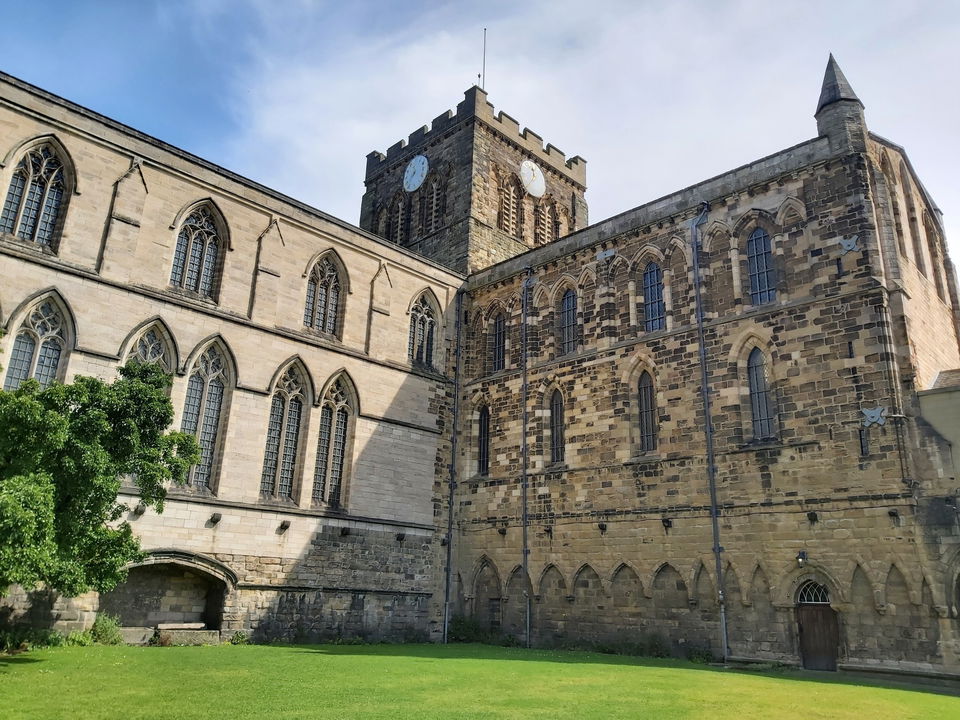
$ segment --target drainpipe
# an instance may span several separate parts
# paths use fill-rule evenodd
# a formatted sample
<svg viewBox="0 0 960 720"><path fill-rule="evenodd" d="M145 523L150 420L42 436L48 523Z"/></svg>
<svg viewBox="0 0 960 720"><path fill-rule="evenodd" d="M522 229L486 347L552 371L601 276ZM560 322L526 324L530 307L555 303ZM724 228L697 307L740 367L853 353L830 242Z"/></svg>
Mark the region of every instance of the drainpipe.
<svg viewBox="0 0 960 720"><path fill-rule="evenodd" d="M531 648L532 583L529 574L529 548L528 527L529 523L528 506L528 397L528 360L527 356L528 340L528 313L529 293L533 283L531 267L526 267L521 287L522 291L521 350L522 379L521 392L522 414L521 471L522 509L522 567L524 578L531 582L531 586L524 589L525 603L525 647Z"/></svg>
<svg viewBox="0 0 960 720"><path fill-rule="evenodd" d="M716 471L709 380L704 328L704 313L703 309L699 255L701 245L700 241L699 228L706 220L709 209L708 203L704 202L700 206L700 215L692 220L690 225L693 265L697 333L701 382L701 395L704 411L704 429L706 444L707 466L707 476L710 495L713 549L717 582L718 603L720 615L721 644L723 660L726 664L729 655L722 562L723 549L720 543L720 538L716 484Z"/></svg>
<svg viewBox="0 0 960 720"><path fill-rule="evenodd" d="M447 527L445 536L446 546L446 563L443 620L442 643L447 644L451 604L453 528L455 493L457 485L456 478L458 434L461 360L462 310L464 290L460 289L456 293L455 348L454 391L452 413L451 456L449 466L448 495L448 508Z"/></svg>

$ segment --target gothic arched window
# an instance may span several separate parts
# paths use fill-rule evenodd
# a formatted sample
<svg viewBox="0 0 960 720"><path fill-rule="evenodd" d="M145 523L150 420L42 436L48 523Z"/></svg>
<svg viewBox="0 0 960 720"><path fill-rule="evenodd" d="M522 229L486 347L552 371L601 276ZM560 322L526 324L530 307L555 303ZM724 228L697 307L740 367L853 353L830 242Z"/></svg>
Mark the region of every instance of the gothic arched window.
<svg viewBox="0 0 960 720"><path fill-rule="evenodd" d="M277 383L272 397L260 490L262 495L283 498L292 498L294 482L297 471L301 426L303 422L305 398L305 385L303 377L296 366L291 366L283 374Z"/></svg>
<svg viewBox="0 0 960 720"><path fill-rule="evenodd" d="M435 333L436 319L434 310L424 294L416 302L410 310L410 327L408 347L408 355L411 362L433 368L434 337Z"/></svg>
<svg viewBox="0 0 960 720"><path fill-rule="evenodd" d="M770 236L763 228L756 228L749 237L747 247L748 273L749 277L751 302L756 305L772 302L776 299L775 274L773 263Z"/></svg>
<svg viewBox="0 0 960 720"><path fill-rule="evenodd" d="M209 489L214 466L218 457L221 432L221 419L227 384L227 373L225 360L221 351L215 346L211 346L198 358L188 380L181 430L196 436L200 445L201 455L199 463L191 468L190 481L195 488Z"/></svg>
<svg viewBox="0 0 960 720"><path fill-rule="evenodd" d="M479 412L477 434L477 471L479 475L489 475L490 444L490 414L488 406L483 406Z"/></svg>
<svg viewBox="0 0 960 720"><path fill-rule="evenodd" d="M775 428L775 412L773 400L768 381L766 357L760 348L754 348L749 354L747 366L753 434L755 439L762 439L774 437L776 433Z"/></svg>
<svg viewBox="0 0 960 720"><path fill-rule="evenodd" d="M201 206L191 211L182 224L178 236L170 280L170 285L194 292L205 298L214 298L216 278L220 260L221 241L213 214L207 207Z"/></svg>
<svg viewBox="0 0 960 720"><path fill-rule="evenodd" d="M323 257L315 264L309 276L304 314L304 326L338 337L342 328L340 309L341 279L336 266L329 257Z"/></svg>
<svg viewBox="0 0 960 720"><path fill-rule="evenodd" d="M554 390L550 399L550 409L549 413L550 427L550 459L552 463L559 463L565 460L564 415L564 406L562 394L559 390Z"/></svg>
<svg viewBox="0 0 960 720"><path fill-rule="evenodd" d="M66 345L66 330L62 312L54 301L49 299L41 302L30 312L18 330L11 354L3 390L8 391L16 390L25 379L35 378L44 389L58 377Z"/></svg>
<svg viewBox="0 0 960 720"><path fill-rule="evenodd" d="M491 365L491 370L494 372L502 371L505 366L506 348L506 320L503 313L499 313L494 319L493 326Z"/></svg>
<svg viewBox="0 0 960 720"><path fill-rule="evenodd" d="M665 311L663 274L659 265L653 261L646 265L643 275L644 310L644 327L647 332L665 329Z"/></svg>
<svg viewBox="0 0 960 720"><path fill-rule="evenodd" d="M65 203L66 183L63 163L49 145L43 145L27 151L14 170L0 220L0 232L15 233L20 239L53 249L54 239Z"/></svg>
<svg viewBox="0 0 960 720"><path fill-rule="evenodd" d="M647 372L643 372L640 378L638 388L639 432L640 452L649 452L655 450L657 445L657 415L653 381L651 374Z"/></svg>
<svg viewBox="0 0 960 720"><path fill-rule="evenodd" d="M574 352L577 346L577 299L576 292L572 289L568 289L562 295L558 309L559 320L558 324L559 338L559 349L558 354L562 355Z"/></svg>
<svg viewBox="0 0 960 720"><path fill-rule="evenodd" d="M320 428L312 496L313 501L338 508L342 503L348 460L349 439L351 435L351 424L354 411L351 405L350 393L343 378L339 378L329 386L322 402Z"/></svg>

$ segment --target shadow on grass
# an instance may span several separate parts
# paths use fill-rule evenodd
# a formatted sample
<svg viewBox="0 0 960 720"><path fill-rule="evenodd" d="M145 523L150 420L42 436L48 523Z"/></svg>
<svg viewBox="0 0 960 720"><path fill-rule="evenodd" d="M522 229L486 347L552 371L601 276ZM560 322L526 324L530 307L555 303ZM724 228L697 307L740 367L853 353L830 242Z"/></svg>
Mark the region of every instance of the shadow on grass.
<svg viewBox="0 0 960 720"><path fill-rule="evenodd" d="M41 658L34 657L30 651L25 651L14 654L8 654L0 653L0 670L6 669L9 666L13 666L44 662Z"/></svg>
<svg viewBox="0 0 960 720"><path fill-rule="evenodd" d="M787 680L794 681L900 690L960 697L960 684L951 679L905 677L890 673L869 674L852 671L829 672L805 670L787 666L777 666L770 663L758 663L756 667L698 663L676 658L654 658L576 650L504 647L471 643L453 643L446 645L410 644L401 645L376 644L281 645L290 650L331 655L358 656L402 657L441 660L500 660L573 664L601 664L619 666L659 668Z"/></svg>

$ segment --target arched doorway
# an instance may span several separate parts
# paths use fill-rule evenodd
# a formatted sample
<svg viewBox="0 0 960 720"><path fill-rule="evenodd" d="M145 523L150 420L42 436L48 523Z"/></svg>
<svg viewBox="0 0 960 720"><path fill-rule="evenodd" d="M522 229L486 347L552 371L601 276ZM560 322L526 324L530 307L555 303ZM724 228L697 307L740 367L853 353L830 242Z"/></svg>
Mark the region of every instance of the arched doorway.
<svg viewBox="0 0 960 720"><path fill-rule="evenodd" d="M117 616L123 627L155 627L161 624L188 626L202 625L206 630L221 630L224 605L229 583L234 579L233 573L208 559L185 553L168 551L154 554L143 563L129 569L127 580L111 591L100 595L100 611Z"/></svg>
<svg viewBox="0 0 960 720"><path fill-rule="evenodd" d="M827 588L813 580L805 580L798 589L796 596L796 608L801 660L804 669L836 671L839 642L839 625L836 612L831 608L829 592Z"/></svg>

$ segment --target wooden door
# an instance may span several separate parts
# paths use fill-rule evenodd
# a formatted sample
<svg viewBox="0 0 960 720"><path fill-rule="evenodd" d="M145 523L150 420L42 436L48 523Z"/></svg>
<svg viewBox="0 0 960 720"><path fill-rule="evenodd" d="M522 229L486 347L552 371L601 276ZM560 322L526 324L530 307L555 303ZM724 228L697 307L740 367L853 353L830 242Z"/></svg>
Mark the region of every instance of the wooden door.
<svg viewBox="0 0 960 720"><path fill-rule="evenodd" d="M799 604L797 608L797 615L802 665L806 669L835 671L837 667L837 660L839 641L839 627L836 613L828 604Z"/></svg>

